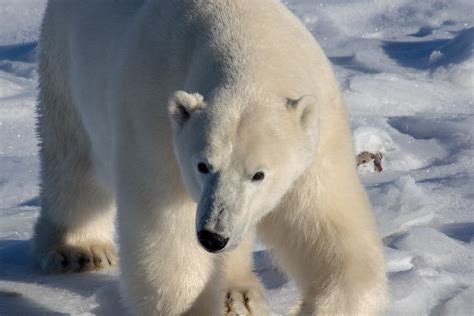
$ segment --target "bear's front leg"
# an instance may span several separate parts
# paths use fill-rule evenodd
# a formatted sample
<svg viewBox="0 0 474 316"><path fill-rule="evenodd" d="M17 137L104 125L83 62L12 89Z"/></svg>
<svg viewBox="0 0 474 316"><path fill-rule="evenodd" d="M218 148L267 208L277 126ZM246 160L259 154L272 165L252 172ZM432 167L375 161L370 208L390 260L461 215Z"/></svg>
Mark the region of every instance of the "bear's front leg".
<svg viewBox="0 0 474 316"><path fill-rule="evenodd" d="M384 310L386 303L386 281L381 246L373 229L373 225L366 215L369 210L366 205L352 201L354 208L350 211L359 213L358 217L350 219L341 215L334 217L326 210L319 208L314 204L308 209L296 209L289 207L277 209L263 220L259 226L259 235L265 243L273 248L273 252L279 263L294 280L302 296L301 302L297 309L298 315L378 315ZM335 212L334 208L328 210Z"/></svg>
<svg viewBox="0 0 474 316"><path fill-rule="evenodd" d="M229 252L223 254L224 273L225 305L225 315L233 316L238 315L257 315L262 316L269 315L269 311L267 305L264 292L264 288L260 281L253 271L252 249L253 241L253 234L249 232L249 236L235 249Z"/></svg>
<svg viewBox="0 0 474 316"><path fill-rule="evenodd" d="M195 221L196 205L185 194L181 195L171 191L176 188L172 184L163 189L152 185L137 186L132 185L123 190L119 190L118 201L121 274L121 290L127 306L134 315L221 315L223 310L219 271L216 267L218 256L208 253L198 244L195 231Z"/></svg>
<svg viewBox="0 0 474 316"><path fill-rule="evenodd" d="M75 111L66 97L55 96L59 92L48 85L41 85L38 108L39 113L37 131L41 138L40 149L41 172L40 177L40 197L41 211L34 228L34 233L32 249L33 257L37 264L44 272L53 273L83 272L100 270L116 265L116 252L114 244L115 227L114 222L115 212L113 192L96 173L97 167L92 157L89 140Z"/></svg>

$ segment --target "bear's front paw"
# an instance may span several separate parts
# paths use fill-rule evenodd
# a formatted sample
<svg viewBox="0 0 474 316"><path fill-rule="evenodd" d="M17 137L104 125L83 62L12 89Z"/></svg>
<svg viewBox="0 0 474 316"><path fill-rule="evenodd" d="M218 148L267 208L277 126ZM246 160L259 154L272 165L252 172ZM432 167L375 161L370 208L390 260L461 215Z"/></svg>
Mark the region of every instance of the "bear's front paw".
<svg viewBox="0 0 474 316"><path fill-rule="evenodd" d="M41 261L40 265L43 271L50 273L62 273L77 272L98 271L115 265L117 261L117 254L114 246L110 243L98 242L96 243L89 243L85 245L62 245L52 248Z"/></svg>
<svg viewBox="0 0 474 316"><path fill-rule="evenodd" d="M262 316L269 315L269 312L267 306L266 301L263 295L259 290L255 289L241 289L237 290L232 290L228 291L226 295L225 306L225 316L231 316L262 315Z"/></svg>

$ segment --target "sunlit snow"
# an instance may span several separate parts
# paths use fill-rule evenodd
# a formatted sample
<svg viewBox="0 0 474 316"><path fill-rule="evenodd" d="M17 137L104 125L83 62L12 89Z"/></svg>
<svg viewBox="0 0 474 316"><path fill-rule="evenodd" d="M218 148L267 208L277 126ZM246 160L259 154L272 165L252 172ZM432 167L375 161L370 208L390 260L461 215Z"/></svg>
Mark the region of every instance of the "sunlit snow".
<svg viewBox="0 0 474 316"><path fill-rule="evenodd" d="M474 307L474 2L470 0L426 0L420 1L398 0L293 0L284 2L306 25L318 40L333 64L350 113L356 153L366 151L383 153L382 172L376 172L370 163L359 168L361 179L368 190L374 209L380 237L385 242L386 270L390 280L391 303L388 315L472 315ZM47 276L32 268L29 252L33 224L38 214L38 151L34 128L34 109L37 90L36 55L40 21L45 4L45 0L0 0L0 315L81 314L117 315L126 313L120 303L117 271L82 274ZM256 269L266 284L268 300L275 315L285 315L298 298L294 284L272 266L264 249L258 244L255 249Z"/></svg>

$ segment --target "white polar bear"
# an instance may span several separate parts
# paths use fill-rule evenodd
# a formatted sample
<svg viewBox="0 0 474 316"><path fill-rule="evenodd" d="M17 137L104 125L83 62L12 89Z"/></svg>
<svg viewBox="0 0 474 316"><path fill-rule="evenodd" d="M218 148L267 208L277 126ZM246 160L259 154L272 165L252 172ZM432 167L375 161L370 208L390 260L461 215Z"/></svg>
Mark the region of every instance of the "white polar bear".
<svg viewBox="0 0 474 316"><path fill-rule="evenodd" d="M41 213L35 228L34 254L43 270L55 272L83 271L100 269L114 264L114 210L118 208L118 227L122 289L126 304L134 314L264 315L268 313L261 284L252 272L251 250L253 230L273 249L276 260L295 281L301 293L300 314L377 314L384 309L386 283L381 245L376 234L369 204L356 172L347 115L333 72L323 52L301 22L277 0L134 0L74 1L50 0L45 14L40 45L38 125L41 161Z"/></svg>

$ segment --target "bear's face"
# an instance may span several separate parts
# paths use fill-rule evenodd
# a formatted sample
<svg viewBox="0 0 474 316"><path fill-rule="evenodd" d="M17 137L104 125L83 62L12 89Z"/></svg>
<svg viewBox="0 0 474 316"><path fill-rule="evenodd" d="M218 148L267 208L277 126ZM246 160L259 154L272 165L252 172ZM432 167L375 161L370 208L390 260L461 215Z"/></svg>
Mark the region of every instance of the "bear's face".
<svg viewBox="0 0 474 316"><path fill-rule="evenodd" d="M201 95L178 91L171 96L168 108L173 127L173 141L183 180L189 193L197 203L196 228L200 243L209 251L216 252L235 248L245 236L247 231L274 208L296 180L312 162L316 148L318 136L316 100L313 96L305 96L297 100L284 100L276 99L268 104L254 104L243 107L222 104L223 100L214 99L207 104Z"/></svg>

